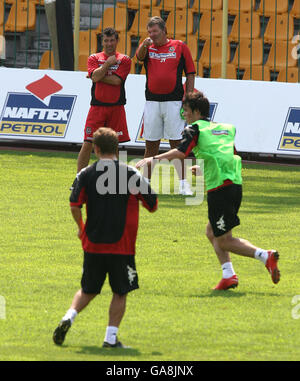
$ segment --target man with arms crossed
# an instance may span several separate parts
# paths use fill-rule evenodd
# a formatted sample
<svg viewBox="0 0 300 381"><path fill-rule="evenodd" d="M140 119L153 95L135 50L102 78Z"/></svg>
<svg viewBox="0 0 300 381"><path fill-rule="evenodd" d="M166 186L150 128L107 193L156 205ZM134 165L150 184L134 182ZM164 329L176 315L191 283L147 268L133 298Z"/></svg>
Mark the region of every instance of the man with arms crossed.
<svg viewBox="0 0 300 381"><path fill-rule="evenodd" d="M248 240L232 237L232 229L241 223L237 214L241 203L242 195L241 158L234 154L234 147L235 127L229 124L209 122L209 101L202 93L186 94L183 104L185 119L189 125L185 128L182 141L178 147L160 155L140 161L136 166L140 167L151 164L153 160L183 158L187 156L192 149L196 158L204 160L204 179L207 192L208 212L209 220L206 230L206 234L214 249L222 267L223 277L214 289L223 290L238 287L238 279L234 271L230 258L229 252L248 257L255 258L263 262L271 276L273 283L278 283L280 279L280 273L277 266L279 255L276 250L264 250L252 245ZM191 168L195 175L199 171L199 167L195 166Z"/></svg>
<svg viewBox="0 0 300 381"><path fill-rule="evenodd" d="M159 152L160 140L164 138L169 140L171 148L177 147L181 140L181 135L184 128L184 120L181 119L180 112L184 91L182 81L183 70L186 75L186 92L193 92L194 88L195 68L190 51L186 44L181 41L167 38L167 32L164 20L156 16L151 18L147 26L149 37L144 40L139 47L136 54L138 60L143 61L146 69L146 102L144 112L144 126L143 135L146 141L146 148L144 157L150 157L155 155ZM192 194L189 184L186 179L184 171L184 161L182 161L180 166L175 166L177 171L180 183L179 193L186 195ZM151 178L151 168L149 165L145 173L145 177Z"/></svg>
<svg viewBox="0 0 300 381"><path fill-rule="evenodd" d="M84 253L83 270L80 290L76 293L69 309L55 330L53 336L54 343L60 345L64 342L65 336L72 324L77 314L83 310L96 295L100 293L107 274L109 275L109 281L113 294L109 310L109 320L104 340L103 347L123 347L117 336L118 329L125 312L127 293L138 288L138 276L135 264L135 245L138 226L139 200L151 213L157 209L157 197L150 187L148 181L140 175L139 171L122 163L117 160L118 150L118 135L110 128L100 128L94 135L94 148L98 161L78 173L74 182L70 200L71 211L78 228L78 236L81 240ZM85 225L83 225L81 208L85 203L87 218Z"/></svg>
<svg viewBox="0 0 300 381"><path fill-rule="evenodd" d="M126 102L125 89L125 81L130 71L131 65L131 59L125 55L117 52L118 34L113 28L106 28L103 32L102 40L103 46L103 51L92 55L88 59L88 76L92 79L93 83L91 91L91 104L86 121L83 144L78 156L77 167L77 173L88 165L93 146L92 144L93 134L99 127L111 127L118 133L119 142L126 142L130 140L127 128L127 124L125 110L124 106Z"/></svg>

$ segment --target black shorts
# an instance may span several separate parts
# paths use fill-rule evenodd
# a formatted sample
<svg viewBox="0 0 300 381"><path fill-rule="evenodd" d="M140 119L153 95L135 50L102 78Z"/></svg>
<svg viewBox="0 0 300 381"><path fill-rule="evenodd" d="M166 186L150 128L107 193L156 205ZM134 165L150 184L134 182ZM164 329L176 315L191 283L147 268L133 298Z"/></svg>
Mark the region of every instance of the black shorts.
<svg viewBox="0 0 300 381"><path fill-rule="evenodd" d="M239 208L241 204L242 196L242 186L237 184L232 184L207 193L208 211L208 217L215 237L221 236L230 231L234 227L240 224L239 218L237 215Z"/></svg>
<svg viewBox="0 0 300 381"><path fill-rule="evenodd" d="M138 275L136 271L135 260L135 255L107 254L97 254L84 252L83 272L81 282L81 286L84 293L91 294L99 294L106 278L106 274L108 274L110 286L113 292L120 295L124 295L133 290L139 288L138 283Z"/></svg>

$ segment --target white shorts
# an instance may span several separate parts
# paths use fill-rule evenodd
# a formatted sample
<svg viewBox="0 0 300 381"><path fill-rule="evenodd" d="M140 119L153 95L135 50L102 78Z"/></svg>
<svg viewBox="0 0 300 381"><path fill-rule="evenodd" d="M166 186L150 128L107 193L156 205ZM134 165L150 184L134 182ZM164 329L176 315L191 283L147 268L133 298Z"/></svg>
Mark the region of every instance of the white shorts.
<svg viewBox="0 0 300 381"><path fill-rule="evenodd" d="M155 141L163 139L174 140L181 140L182 136L182 132L185 126L185 121L181 119L180 114L180 110L182 105L182 101L167 101L163 102L153 101L146 101L144 112L144 127L143 136L146 140L151 141Z"/></svg>

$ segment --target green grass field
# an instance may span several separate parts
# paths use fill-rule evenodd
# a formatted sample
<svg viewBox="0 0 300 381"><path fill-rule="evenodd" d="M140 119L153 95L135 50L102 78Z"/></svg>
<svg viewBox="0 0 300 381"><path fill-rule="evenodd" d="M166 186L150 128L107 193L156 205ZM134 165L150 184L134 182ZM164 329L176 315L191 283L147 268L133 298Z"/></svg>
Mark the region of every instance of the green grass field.
<svg viewBox="0 0 300 381"><path fill-rule="evenodd" d="M195 207L186 206L184 197L176 195L160 195L158 212L151 214L141 207L136 259L140 288L128 296L127 311L119 332L119 339L132 349L109 350L101 348L107 323L107 313L111 295L108 282L101 293L76 319L61 348L52 343L52 333L69 306L75 292L79 289L82 267L82 252L76 229L69 210L69 189L76 171L77 153L51 153L0 151L1 216L0 231L0 292L6 303L5 313L0 320L0 360L18 360L120 361L152 361L269 360L300 360L300 318L299 306L292 304L292 298L300 293L299 239L300 167L290 166L245 164L243 169L244 197L240 213L241 225L234 230L234 234L247 239L259 247L277 249L280 253L279 267L282 277L279 285L274 285L262 263L232 254L233 265L239 278L239 288L223 292L211 291L221 277L221 269L204 233L207 220L207 202Z"/></svg>

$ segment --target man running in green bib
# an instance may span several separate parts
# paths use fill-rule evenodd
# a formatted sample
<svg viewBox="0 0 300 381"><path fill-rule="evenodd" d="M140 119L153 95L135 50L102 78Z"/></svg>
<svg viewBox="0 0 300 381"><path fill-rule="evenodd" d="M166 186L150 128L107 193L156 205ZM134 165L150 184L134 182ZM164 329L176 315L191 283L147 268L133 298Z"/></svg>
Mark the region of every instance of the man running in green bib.
<svg viewBox="0 0 300 381"><path fill-rule="evenodd" d="M151 158L146 158L137 163L137 168L142 167L155 159L159 160L166 159L171 160L176 158L181 159L187 157L192 150L196 158L204 160L204 171L205 187L207 192L208 212L209 221L206 230L206 235L215 251L222 268L223 275L221 280L214 289L218 290L225 290L238 287L238 278L234 271L230 257L230 252L240 255L257 259L263 262L271 276L273 283L278 283L280 279L280 274L277 264L280 254L275 250L266 250L256 247L248 241L232 236L232 229L241 223L237 214L242 200L242 193L241 158L235 154L234 141L236 131L233 125L221 123L216 123L209 121L209 100L200 92L198 93L188 93L183 101L184 117L189 125L184 129L183 136L180 144L177 148ZM198 175L199 166L192 166L192 174Z"/></svg>

